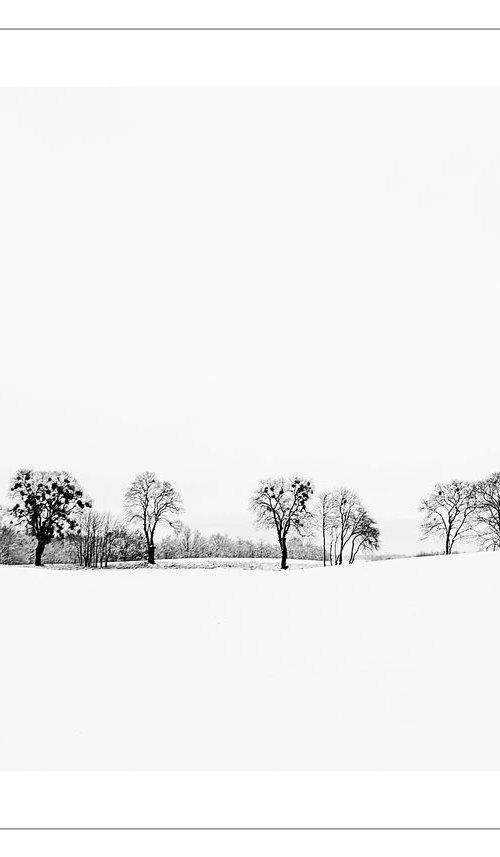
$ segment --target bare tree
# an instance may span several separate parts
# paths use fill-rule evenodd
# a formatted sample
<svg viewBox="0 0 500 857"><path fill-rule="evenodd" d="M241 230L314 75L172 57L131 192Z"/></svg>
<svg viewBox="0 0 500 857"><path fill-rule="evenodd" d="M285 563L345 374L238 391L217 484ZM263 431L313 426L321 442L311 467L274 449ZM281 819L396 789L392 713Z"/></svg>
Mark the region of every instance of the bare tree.
<svg viewBox="0 0 500 857"><path fill-rule="evenodd" d="M330 517L330 564L341 565L344 557L344 552L347 548L354 534L357 520L360 514L361 503L357 494L348 488L341 487L331 493L331 499L332 507Z"/></svg>
<svg viewBox="0 0 500 857"><path fill-rule="evenodd" d="M230 539L228 535L219 532L213 534L208 538L207 547L207 552L208 556L222 557L229 556L231 552L230 545Z"/></svg>
<svg viewBox="0 0 500 857"><path fill-rule="evenodd" d="M179 530L179 538L182 554L186 558L190 557L192 548L193 534L190 526L184 523Z"/></svg>
<svg viewBox="0 0 500 857"><path fill-rule="evenodd" d="M99 524L99 518L98 513L92 510L86 510L79 516L78 529L72 539L74 546L75 544L78 561L84 567L89 568L93 566L96 553L95 549Z"/></svg>
<svg viewBox="0 0 500 857"><path fill-rule="evenodd" d="M117 528L118 524L117 519L108 512L101 514L101 529L98 555L100 567L107 568L110 560L113 554L114 547L117 540Z"/></svg>
<svg viewBox="0 0 500 857"><path fill-rule="evenodd" d="M137 560L144 557L146 548L144 536L141 531L130 529L120 522L115 530L114 539L114 549L117 560L122 561Z"/></svg>
<svg viewBox="0 0 500 857"><path fill-rule="evenodd" d="M311 482L297 477L293 479L278 478L261 481L250 502L250 508L256 514L257 523L261 526L269 528L275 528L281 552L281 569L287 569L288 552L287 547L287 538L291 530L301 536L305 535L313 518L313 514L308 507L308 502L314 490Z"/></svg>
<svg viewBox="0 0 500 857"><path fill-rule="evenodd" d="M380 532L374 520L362 506L360 505L355 519L351 537L351 544L349 560L349 564L352 564L359 552L372 552L378 550L380 546Z"/></svg>
<svg viewBox="0 0 500 857"><path fill-rule="evenodd" d="M330 529L330 541L329 550L330 564L341 565L349 548L348 563L352 564L360 552L370 552L379 549L380 537L380 532L374 520L368 513L356 492L342 486L329 494L327 522Z"/></svg>
<svg viewBox="0 0 500 857"><path fill-rule="evenodd" d="M438 483L428 497L423 500L419 510L425 514L421 529L423 539L433 536L444 539L445 554L451 554L456 541L463 538L471 533L476 505L476 487L474 483L460 480L453 480L447 483Z"/></svg>
<svg viewBox="0 0 500 857"><path fill-rule="evenodd" d="M160 523L165 522L177 532L181 523L174 517L183 511L182 501L180 495L168 481L159 481L153 472L145 472L136 476L125 497L125 508L129 521L141 527L145 535L149 564L155 564L155 532Z"/></svg>
<svg viewBox="0 0 500 857"><path fill-rule="evenodd" d="M12 556L14 555L18 535L17 531L6 523L3 523L0 519L0 564L10 564Z"/></svg>
<svg viewBox="0 0 500 857"><path fill-rule="evenodd" d="M29 558L32 553L32 541L30 537L21 533L9 523L9 518L8 511L0 508L0 564L22 564L29 562Z"/></svg>
<svg viewBox="0 0 500 857"><path fill-rule="evenodd" d="M327 551L326 548L326 540L327 532L331 531L333 521L334 503L334 498L332 492L321 492L318 496L315 513L322 536L323 560L323 565L326 566Z"/></svg>
<svg viewBox="0 0 500 857"><path fill-rule="evenodd" d="M474 533L478 539L481 547L487 550L496 550L500 548L500 472L495 472L486 478L476 483L475 511L473 517L473 525Z"/></svg>

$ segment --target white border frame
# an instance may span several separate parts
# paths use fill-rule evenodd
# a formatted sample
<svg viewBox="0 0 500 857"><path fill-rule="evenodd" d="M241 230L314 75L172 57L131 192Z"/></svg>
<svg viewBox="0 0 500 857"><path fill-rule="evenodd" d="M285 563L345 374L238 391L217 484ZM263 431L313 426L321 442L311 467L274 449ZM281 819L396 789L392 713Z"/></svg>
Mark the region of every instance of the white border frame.
<svg viewBox="0 0 500 857"><path fill-rule="evenodd" d="M256 772L49 772L14 772L0 774L0 827L185 828L489 828L500 826L500 772L471 773L453 772Z"/></svg>
<svg viewBox="0 0 500 857"><path fill-rule="evenodd" d="M5 86L379 86L500 86L500 32L386 32L240 32L75 32L12 32L0 31L0 85Z"/></svg>
<svg viewBox="0 0 500 857"><path fill-rule="evenodd" d="M475 0L474 5L468 0L421 0L417 3L403 3L399 0L291 0L256 0L236 3L232 0L140 0L88 0L84 3L69 3L63 0L0 0L0 26L7 27L117 27L317 27L489 27L500 26L500 10L496 0Z"/></svg>
<svg viewBox="0 0 500 857"><path fill-rule="evenodd" d="M500 772L486 773L324 773L120 773L41 773L0 773L0 827L428 827L494 827L500 825ZM500 34L491 32L321 33L110 33L0 32L0 86L266 86L270 85L303 86L500 86ZM1 26L7 26L4 8ZM458 4L454 4L456 22Z"/></svg>

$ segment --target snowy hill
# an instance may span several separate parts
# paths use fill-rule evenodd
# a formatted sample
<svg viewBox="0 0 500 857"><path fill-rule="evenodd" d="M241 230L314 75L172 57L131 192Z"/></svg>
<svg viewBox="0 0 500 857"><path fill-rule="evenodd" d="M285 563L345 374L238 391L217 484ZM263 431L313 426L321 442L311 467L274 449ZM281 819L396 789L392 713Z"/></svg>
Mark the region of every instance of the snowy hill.
<svg viewBox="0 0 500 857"><path fill-rule="evenodd" d="M500 691L497 679L500 657L500 554L466 554L354 564L337 568L295 562L287 573L278 571L276 561L227 561L238 567L79 571L0 566L0 674L3 693L0 711L0 764L2 768L344 769L383 768L500 768Z"/></svg>

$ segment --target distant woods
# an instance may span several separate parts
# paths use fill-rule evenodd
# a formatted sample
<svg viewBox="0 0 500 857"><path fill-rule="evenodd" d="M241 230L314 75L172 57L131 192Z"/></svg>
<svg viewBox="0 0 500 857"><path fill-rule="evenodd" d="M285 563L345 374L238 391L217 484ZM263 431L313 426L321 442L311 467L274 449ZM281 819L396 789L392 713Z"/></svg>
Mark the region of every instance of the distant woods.
<svg viewBox="0 0 500 857"><path fill-rule="evenodd" d="M270 531L272 541L233 538L219 532L206 537L182 521L183 507L181 495L172 484L149 471L137 475L126 492L121 516L96 511L90 498L74 477L65 471L40 471L21 469L14 475L9 487L10 501L9 508L0 511L0 564L54 563L76 565L86 568L105 568L114 563L140 562L154 565L158 559L218 557L279 558L282 570L287 569L289 559L313 560L334 566L354 563L357 558L374 554L380 549L380 528L355 491L343 486L315 494L312 481L298 476L271 478L260 481L249 502L256 525ZM461 541L472 541L482 550L500 549L500 471L476 482L457 480L437 484L419 506L422 517L422 538L438 540L444 553L450 555Z"/></svg>

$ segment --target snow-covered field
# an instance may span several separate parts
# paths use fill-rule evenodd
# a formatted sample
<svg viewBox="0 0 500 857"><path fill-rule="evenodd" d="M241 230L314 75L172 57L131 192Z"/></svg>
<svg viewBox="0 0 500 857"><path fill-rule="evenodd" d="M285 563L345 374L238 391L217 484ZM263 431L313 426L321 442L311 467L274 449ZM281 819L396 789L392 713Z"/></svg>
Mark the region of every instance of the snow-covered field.
<svg viewBox="0 0 500 857"><path fill-rule="evenodd" d="M231 561L234 567L138 569L95 571L0 567L0 767L4 769L376 769L500 768L500 554L467 554L365 563L336 568L294 562L289 572L279 572L275 561Z"/></svg>

